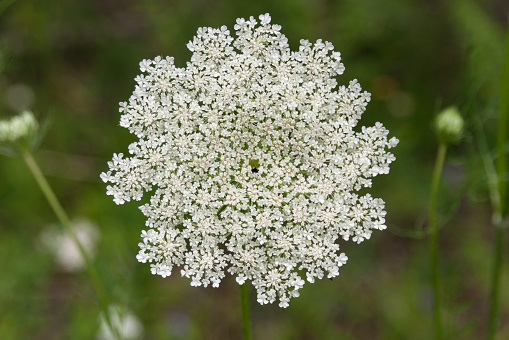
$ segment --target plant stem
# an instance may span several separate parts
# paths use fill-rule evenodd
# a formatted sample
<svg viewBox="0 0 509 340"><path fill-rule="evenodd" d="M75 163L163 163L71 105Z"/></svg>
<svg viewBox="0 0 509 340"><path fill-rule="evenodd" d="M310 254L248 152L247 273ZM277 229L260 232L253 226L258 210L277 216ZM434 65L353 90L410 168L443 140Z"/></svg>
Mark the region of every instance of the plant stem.
<svg viewBox="0 0 509 340"><path fill-rule="evenodd" d="M440 143L439 146L432 178L428 217L430 232L430 252L431 282L434 296L433 307L433 324L435 339L441 340L443 337L441 318L439 281L438 264L438 232L436 212L437 208L438 192L439 185L447 148L445 144Z"/></svg>
<svg viewBox="0 0 509 340"><path fill-rule="evenodd" d="M495 202L494 207L495 245L493 256L493 263L491 279L491 288L489 306L488 333L488 339L495 339L495 337L498 321L499 299L500 292L501 274L504 256L504 245L506 236L507 222L506 220L507 210L506 204L507 200L506 192L507 188L507 180L506 171L507 167L506 160L506 152L505 145L507 141L507 128L509 109L509 24L506 36L506 45L504 65L502 74L497 135L497 157L495 161L497 180L498 202Z"/></svg>
<svg viewBox="0 0 509 340"><path fill-rule="evenodd" d="M72 227L69 219L62 206L50 186L32 155L28 150L24 149L21 153L25 162L32 173L45 197L62 225L73 241L78 248L81 255L84 260L86 267L98 297L99 303L108 326L117 339L121 339L117 328L113 326L108 311L108 300L101 284L100 278L87 253L77 236Z"/></svg>
<svg viewBox="0 0 509 340"><path fill-rule="evenodd" d="M249 298L247 282L245 282L245 283L239 286L240 290L241 308L242 317L243 333L244 340L251 340L251 330L250 321L249 302Z"/></svg>
<svg viewBox="0 0 509 340"><path fill-rule="evenodd" d="M495 338L498 322L499 297L500 293L500 288L501 270L503 262L503 252L505 236L505 227L499 224L500 225L495 225L495 248L493 254L493 263L491 279L491 288L489 306L488 333L488 339L493 340Z"/></svg>

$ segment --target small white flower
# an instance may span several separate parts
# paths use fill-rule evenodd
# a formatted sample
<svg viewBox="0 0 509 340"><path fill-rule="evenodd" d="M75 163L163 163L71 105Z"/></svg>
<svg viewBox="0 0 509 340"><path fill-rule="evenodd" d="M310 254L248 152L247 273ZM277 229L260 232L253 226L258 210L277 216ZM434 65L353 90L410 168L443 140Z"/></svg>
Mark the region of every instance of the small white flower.
<svg viewBox="0 0 509 340"><path fill-rule="evenodd" d="M259 16L260 26L253 17L235 21L236 39L224 26L219 29L200 28L188 47L193 54L185 68L176 67L170 57L142 61L136 87L129 101L120 104L121 124L139 139L128 147L129 156L115 155L101 178L108 184L107 191L119 205L131 200L140 200L145 192L150 193L150 202L140 207L146 220L147 231L142 231L138 261L150 263L152 273L167 277L176 265L183 276L190 278L193 286L217 286L228 271L240 285L250 280L255 287L259 304L272 303L278 300L281 307L287 307L290 299L297 296L305 281L338 276L340 267L349 259L338 247L342 239L359 243L370 238L373 229L385 229L384 201L368 194L358 195L359 189L371 186L372 177L388 172L394 156L386 150L398 145L397 138L387 138L389 132L380 122L371 127L356 128L371 95L362 91L357 81L352 79L347 86L338 86L335 78L345 71L339 54L330 43L318 40L315 44L303 39L298 51L291 51L286 37L280 33L281 26L270 24L271 18L266 14Z"/></svg>
<svg viewBox="0 0 509 340"><path fill-rule="evenodd" d="M85 268L85 262L78 247L70 235L57 226L53 225L46 228L41 235L41 239L43 246L54 254L55 260L63 271L68 272L74 272L79 271ZM99 233L97 225L93 222L86 218L82 217L71 220L71 225L75 233L77 238L89 256L93 257L99 237Z"/></svg>
<svg viewBox="0 0 509 340"><path fill-rule="evenodd" d="M271 19L270 15L267 13L265 14L263 14L259 16L260 24L262 25L266 25L270 23Z"/></svg>
<svg viewBox="0 0 509 340"><path fill-rule="evenodd" d="M143 332L143 326L137 317L127 309L116 306L109 306L109 316L112 328L113 326L123 340L132 340L141 339ZM102 312L99 318L100 326L96 338L99 340L115 340L117 338L110 328Z"/></svg>

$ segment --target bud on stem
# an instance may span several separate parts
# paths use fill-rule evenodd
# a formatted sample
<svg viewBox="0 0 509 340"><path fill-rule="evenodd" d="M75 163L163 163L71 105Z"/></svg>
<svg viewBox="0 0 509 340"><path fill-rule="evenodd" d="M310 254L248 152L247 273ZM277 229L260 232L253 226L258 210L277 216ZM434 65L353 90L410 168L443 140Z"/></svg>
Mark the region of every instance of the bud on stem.
<svg viewBox="0 0 509 340"><path fill-rule="evenodd" d="M434 126L440 143L447 145L454 143L460 140L463 134L464 126L464 121L460 113L456 107L448 107L438 114L434 122Z"/></svg>

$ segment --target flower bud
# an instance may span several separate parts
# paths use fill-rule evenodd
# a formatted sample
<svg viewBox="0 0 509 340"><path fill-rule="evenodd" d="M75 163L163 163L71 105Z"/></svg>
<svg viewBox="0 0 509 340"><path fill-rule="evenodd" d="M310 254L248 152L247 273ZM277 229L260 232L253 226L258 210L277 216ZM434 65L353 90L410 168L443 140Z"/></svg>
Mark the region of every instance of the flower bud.
<svg viewBox="0 0 509 340"><path fill-rule="evenodd" d="M464 126L464 121L460 113L456 107L448 107L438 114L434 122L437 135L440 142L446 145L456 142L462 137Z"/></svg>
<svg viewBox="0 0 509 340"><path fill-rule="evenodd" d="M20 148L33 148L37 143L39 139L39 124L31 111L24 111L18 115L6 120L0 120L0 153L11 156L14 156Z"/></svg>
<svg viewBox="0 0 509 340"><path fill-rule="evenodd" d="M0 121L0 142L14 142L31 134L37 129L37 122L34 117L32 113L28 111L25 111L20 114L8 120Z"/></svg>

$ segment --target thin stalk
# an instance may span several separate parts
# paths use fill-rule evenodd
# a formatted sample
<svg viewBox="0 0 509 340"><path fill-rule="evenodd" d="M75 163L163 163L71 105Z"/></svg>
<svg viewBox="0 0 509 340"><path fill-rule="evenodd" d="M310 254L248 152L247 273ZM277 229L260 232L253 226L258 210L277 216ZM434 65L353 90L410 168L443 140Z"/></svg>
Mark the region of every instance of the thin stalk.
<svg viewBox="0 0 509 340"><path fill-rule="evenodd" d="M500 224L495 226L495 248L493 254L493 263L491 279L491 287L489 307L488 332L488 340L494 340L495 338L498 322L499 299L500 293L501 270L503 262L503 252L505 236L505 228Z"/></svg>
<svg viewBox="0 0 509 340"><path fill-rule="evenodd" d="M104 314L105 319L110 329L116 338L120 340L121 338L117 328L113 326L108 311L108 300L102 286L98 272L92 263L86 251L82 245L72 227L69 219L62 206L50 186L32 155L26 148L22 153L23 158L43 193L58 219L77 247L84 261L98 298L100 306Z"/></svg>
<svg viewBox="0 0 509 340"><path fill-rule="evenodd" d="M248 290L247 281L245 283L239 286L240 290L241 310L242 318L243 334L244 340L252 340L251 333L250 316L249 305L249 301Z"/></svg>
<svg viewBox="0 0 509 340"><path fill-rule="evenodd" d="M439 340L443 339L443 335L441 317L440 297L438 265L438 232L436 212L437 208L438 191L447 148L445 144L440 143L439 146L432 178L428 216L430 235L430 255L431 281L433 292L433 324L435 339Z"/></svg>
<svg viewBox="0 0 509 340"><path fill-rule="evenodd" d="M502 75L499 109L499 116L497 134L497 156L495 164L498 181L497 190L498 188L499 204L494 206L495 245L493 256L493 263L491 279L491 286L489 306L488 333L488 339L495 339L498 320L499 302L502 266L504 257L504 246L506 235L507 226L505 221L507 212L506 201L507 180L506 173L507 165L505 145L507 141L507 129L509 110L509 24L506 36L506 45L504 65Z"/></svg>

